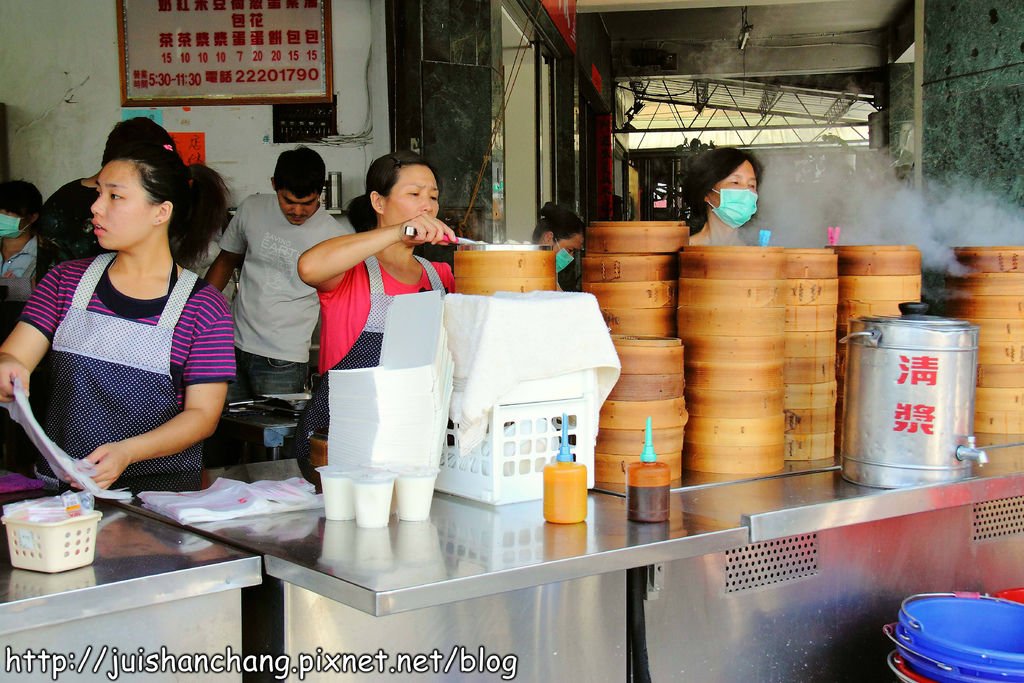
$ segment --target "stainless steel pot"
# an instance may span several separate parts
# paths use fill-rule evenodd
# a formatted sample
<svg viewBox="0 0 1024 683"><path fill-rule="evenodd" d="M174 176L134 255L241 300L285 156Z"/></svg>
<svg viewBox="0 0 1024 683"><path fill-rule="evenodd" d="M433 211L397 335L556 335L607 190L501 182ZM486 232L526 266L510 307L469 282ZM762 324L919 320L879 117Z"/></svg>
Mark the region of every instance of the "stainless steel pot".
<svg viewBox="0 0 1024 683"><path fill-rule="evenodd" d="M927 304L913 302L900 305L901 317L866 317L850 319L850 334L839 342L847 344L845 392L841 453L843 477L852 482L874 487L891 488L955 481L970 476L972 461L985 462L985 452L974 448L973 423L979 328L965 321L926 315Z"/></svg>

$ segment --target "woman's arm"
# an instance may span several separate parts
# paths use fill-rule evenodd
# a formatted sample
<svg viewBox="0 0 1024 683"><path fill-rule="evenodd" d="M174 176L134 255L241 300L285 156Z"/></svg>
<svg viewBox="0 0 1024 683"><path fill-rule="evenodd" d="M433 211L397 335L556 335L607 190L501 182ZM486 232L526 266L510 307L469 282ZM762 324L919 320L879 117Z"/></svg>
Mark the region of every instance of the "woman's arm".
<svg viewBox="0 0 1024 683"><path fill-rule="evenodd" d="M13 400L13 380L18 378L27 395L29 391L29 380L31 373L49 350L50 342L44 334L34 326L24 322L18 322L12 332L0 347L0 401L5 402Z"/></svg>
<svg viewBox="0 0 1024 683"><path fill-rule="evenodd" d="M455 234L446 224L431 216L424 214L402 222L396 225L381 227L365 232L334 237L312 247L301 255L298 262L298 274L305 283L323 292L331 291L336 288L346 272L366 259L393 245L402 243L412 247L429 242L435 244L448 240L454 242L458 240ZM411 236L405 234L406 225L414 227L416 234Z"/></svg>
<svg viewBox="0 0 1024 683"><path fill-rule="evenodd" d="M133 463L177 453L213 434L220 418L227 391L227 382L192 384L185 388L185 405L183 411L156 429L122 441L103 444L85 458L95 465L94 481L102 488L107 488Z"/></svg>

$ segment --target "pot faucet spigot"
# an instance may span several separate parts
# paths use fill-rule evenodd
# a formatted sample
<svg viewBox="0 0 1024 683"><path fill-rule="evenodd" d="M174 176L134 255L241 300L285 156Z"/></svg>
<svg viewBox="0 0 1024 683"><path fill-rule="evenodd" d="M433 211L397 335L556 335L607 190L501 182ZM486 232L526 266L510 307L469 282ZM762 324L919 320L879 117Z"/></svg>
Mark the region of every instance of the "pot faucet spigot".
<svg viewBox="0 0 1024 683"><path fill-rule="evenodd" d="M976 440L974 436L969 436L967 439L967 445L958 445L955 454L957 459L961 461L968 460L976 461L980 465L985 465L988 461L988 457L985 450L976 448Z"/></svg>

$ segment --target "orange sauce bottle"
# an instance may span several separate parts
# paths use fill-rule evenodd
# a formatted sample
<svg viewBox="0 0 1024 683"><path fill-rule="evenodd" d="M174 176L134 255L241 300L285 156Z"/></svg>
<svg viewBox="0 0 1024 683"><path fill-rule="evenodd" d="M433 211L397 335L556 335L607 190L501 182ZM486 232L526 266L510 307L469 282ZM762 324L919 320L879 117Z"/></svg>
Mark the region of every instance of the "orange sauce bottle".
<svg viewBox="0 0 1024 683"><path fill-rule="evenodd" d="M547 465L543 471L544 494L543 499L543 513L546 521L561 524L571 524L582 522L587 516L587 473L585 465L573 462L573 456L569 449L567 430L567 415L563 412L561 443L556 462Z"/></svg>
<svg viewBox="0 0 1024 683"><path fill-rule="evenodd" d="M629 520L639 522L663 522L669 520L670 510L670 486L671 478L669 466L665 463L656 461L652 440L652 422L649 416L646 423L644 448L640 456L641 462L628 464L626 475L626 489L627 515Z"/></svg>

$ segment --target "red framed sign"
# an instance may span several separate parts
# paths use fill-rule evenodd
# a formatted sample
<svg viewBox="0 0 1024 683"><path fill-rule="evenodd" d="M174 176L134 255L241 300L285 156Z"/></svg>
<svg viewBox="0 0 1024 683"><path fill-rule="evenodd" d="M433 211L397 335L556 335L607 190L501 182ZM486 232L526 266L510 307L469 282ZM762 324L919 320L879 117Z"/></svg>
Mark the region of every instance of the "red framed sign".
<svg viewBox="0 0 1024 683"><path fill-rule="evenodd" d="M131 106L206 105L232 103L328 102L332 95L332 64L330 0L118 0L118 28L122 105Z"/></svg>

